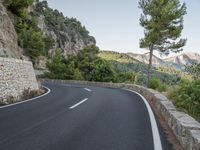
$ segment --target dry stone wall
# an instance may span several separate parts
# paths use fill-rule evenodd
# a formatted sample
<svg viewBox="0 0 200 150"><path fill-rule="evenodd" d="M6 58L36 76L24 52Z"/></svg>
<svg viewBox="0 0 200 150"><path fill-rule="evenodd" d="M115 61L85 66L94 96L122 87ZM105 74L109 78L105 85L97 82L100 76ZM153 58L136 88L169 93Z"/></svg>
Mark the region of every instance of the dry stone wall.
<svg viewBox="0 0 200 150"><path fill-rule="evenodd" d="M35 91L39 90L38 84L36 79L32 63L28 61L21 60L9 58L1 58L0 56L0 104L4 104L8 103L11 99L15 101L20 99L23 95L25 90L26 91Z"/></svg>

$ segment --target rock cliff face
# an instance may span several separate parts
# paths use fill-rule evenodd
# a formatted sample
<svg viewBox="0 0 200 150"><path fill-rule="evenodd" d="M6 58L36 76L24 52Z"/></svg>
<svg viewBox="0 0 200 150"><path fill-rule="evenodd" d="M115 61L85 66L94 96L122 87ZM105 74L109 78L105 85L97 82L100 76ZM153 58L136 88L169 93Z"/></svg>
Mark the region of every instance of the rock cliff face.
<svg viewBox="0 0 200 150"><path fill-rule="evenodd" d="M34 4L27 9L28 15L29 20L34 20L44 37L49 37L53 39L51 48L45 51L45 58L48 53L50 57L54 52L56 48L60 48L65 56L77 53L77 51L83 49L86 45L96 44L95 38L89 35L89 33L86 29L79 21L74 18L70 18L66 17L60 12L58 10L54 10L49 7L46 1L42 2L34 2ZM17 35L15 28L14 21L16 15L12 15L12 13L7 10L3 3L4 0L0 0L0 56L5 57L20 58L23 54L26 55L26 49L22 50L18 44L20 38L19 33Z"/></svg>
<svg viewBox="0 0 200 150"><path fill-rule="evenodd" d="M53 38L54 42L54 44L53 49L48 52L52 54L55 48L59 48L62 49L64 55L66 56L70 54L75 54L86 46L89 45L96 44L95 38L89 35L89 33L84 26L82 26L80 22L74 18L70 18L66 17L60 12L58 10L54 10L50 8L46 2L38 2L40 3L36 3L30 7L29 7L28 11L31 16L36 18L38 27L39 27L45 36Z"/></svg>
<svg viewBox="0 0 200 150"><path fill-rule="evenodd" d="M22 53L19 47L18 48L17 35L14 26L10 18L6 9L3 5L2 2L3 4L2 0L0 0L0 56L3 57L9 57L18 58L20 57Z"/></svg>

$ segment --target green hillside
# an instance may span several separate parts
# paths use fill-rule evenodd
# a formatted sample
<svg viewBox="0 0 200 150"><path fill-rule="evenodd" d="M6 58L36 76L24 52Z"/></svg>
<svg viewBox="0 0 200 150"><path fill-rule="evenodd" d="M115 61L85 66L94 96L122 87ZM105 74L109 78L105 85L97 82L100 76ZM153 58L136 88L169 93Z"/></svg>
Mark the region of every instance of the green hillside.
<svg viewBox="0 0 200 150"><path fill-rule="evenodd" d="M100 51L99 56L100 57L106 60L115 67L117 71L122 72L127 72L132 71L138 74L138 83L143 85L146 83L147 77L147 65L133 58L126 54L122 53L115 52L111 51ZM176 84L176 83L180 78L181 74L177 71L171 70L173 71L169 71L172 69L163 68L159 67L160 68L153 67L152 76L155 78L159 79L163 82L169 85L171 85Z"/></svg>
<svg viewBox="0 0 200 150"><path fill-rule="evenodd" d="M117 61L121 63L140 63L139 61L133 58L126 54L122 53L115 52L111 51L101 51L99 54L100 57L106 60L111 61Z"/></svg>

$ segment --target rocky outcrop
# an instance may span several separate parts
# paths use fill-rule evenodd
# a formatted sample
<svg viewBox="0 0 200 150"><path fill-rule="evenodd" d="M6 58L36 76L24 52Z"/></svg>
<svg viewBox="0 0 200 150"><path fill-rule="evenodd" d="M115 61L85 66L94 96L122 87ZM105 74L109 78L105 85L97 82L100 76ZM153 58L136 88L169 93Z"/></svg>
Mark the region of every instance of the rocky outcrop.
<svg viewBox="0 0 200 150"><path fill-rule="evenodd" d="M43 32L44 36L53 38L54 42L54 44L53 49L49 50L50 57L54 53L54 49L58 48L62 49L64 56L66 56L70 54L75 54L86 46L96 44L95 38L89 35L89 33L84 26L82 26L80 22L74 18L70 18L66 17L60 12L58 10L54 10L49 7L47 3L43 2L38 2L40 3L36 3L30 7L29 7L28 11L31 16L36 18L38 27L39 27L42 32Z"/></svg>
<svg viewBox="0 0 200 150"><path fill-rule="evenodd" d="M64 17L62 13L57 10L53 10L48 6L47 2L34 2L34 4L27 9L29 16L29 21L34 20L41 31L43 33L44 37L48 37L52 38L54 42L49 42L54 44L52 47L48 49L49 56L53 55L55 49L60 48L65 56L76 53L87 45L91 45L96 43L94 37L90 36L89 33L84 26L82 26L80 22L74 18ZM23 54L27 54L18 46L18 37L14 26L16 19L15 15L8 11L3 4L3 0L0 0L0 56L2 57L21 58Z"/></svg>
<svg viewBox="0 0 200 150"><path fill-rule="evenodd" d="M14 26L9 16L5 7L3 6L2 1L3 0L0 0L0 56L3 57L7 57L18 58L20 57L22 53L19 47L18 48L18 44L17 35Z"/></svg>

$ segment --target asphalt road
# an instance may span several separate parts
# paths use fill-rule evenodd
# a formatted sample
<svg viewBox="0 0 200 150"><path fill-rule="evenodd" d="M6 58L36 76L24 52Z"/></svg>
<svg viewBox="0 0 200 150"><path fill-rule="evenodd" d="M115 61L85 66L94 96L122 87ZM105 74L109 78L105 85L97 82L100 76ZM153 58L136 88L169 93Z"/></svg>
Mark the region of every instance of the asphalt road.
<svg viewBox="0 0 200 150"><path fill-rule="evenodd" d="M0 108L0 150L154 150L155 144L159 144L159 139L153 138L153 133L155 129L151 123L149 114L146 105L140 96L132 92L120 89L105 88L97 87L87 87L75 85L59 84L45 83L45 86L51 89L50 93L44 96L31 101L3 108ZM170 146L166 141L164 134L160 130L161 141L163 146L163 150L170 150Z"/></svg>

